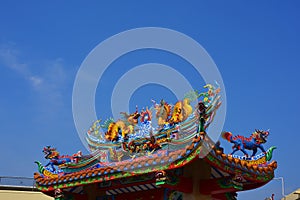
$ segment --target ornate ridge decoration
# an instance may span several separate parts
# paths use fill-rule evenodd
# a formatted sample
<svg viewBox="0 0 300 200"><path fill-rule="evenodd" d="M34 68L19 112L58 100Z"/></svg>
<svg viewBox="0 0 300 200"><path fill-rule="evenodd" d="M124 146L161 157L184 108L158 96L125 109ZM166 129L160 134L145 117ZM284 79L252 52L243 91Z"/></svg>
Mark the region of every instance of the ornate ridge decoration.
<svg viewBox="0 0 300 200"><path fill-rule="evenodd" d="M188 93L182 101L178 101L174 106L162 100L158 103L154 102L153 108L146 108L139 112L137 107L135 112L130 114L122 113L125 119L116 121L110 118L106 120L101 124L101 120L95 121L86 134L86 139L93 153L89 155L83 155L79 152L70 156L62 155L54 148L48 146L43 149L45 157L49 162L44 166L37 160L39 172L34 174L37 188L45 192L57 191L57 196L62 196L61 189L80 186L93 183L113 183L121 180L140 177L146 174L151 175L151 181L155 182L157 186L169 185L171 187L181 184L182 175L173 175L172 170L180 169L206 154L203 160L211 166L223 173L228 174L225 179L218 180L218 187L225 188L233 188L240 191L246 186L253 183L266 183L274 177L274 171L277 167L277 161L271 161L273 150L277 147L270 147L266 152L262 144L266 142L269 131L256 130L249 138L241 136L234 136L229 132L222 133L223 138L234 144L234 150L232 154L225 154L220 142L214 143L206 133L221 103L219 94L220 89L209 84L205 86L209 91L202 93L192 91ZM245 156L233 155L239 149L243 152ZM250 158L245 149L254 150ZM192 101L197 101L195 109L190 105ZM261 153L256 156L257 148L261 149Z"/></svg>

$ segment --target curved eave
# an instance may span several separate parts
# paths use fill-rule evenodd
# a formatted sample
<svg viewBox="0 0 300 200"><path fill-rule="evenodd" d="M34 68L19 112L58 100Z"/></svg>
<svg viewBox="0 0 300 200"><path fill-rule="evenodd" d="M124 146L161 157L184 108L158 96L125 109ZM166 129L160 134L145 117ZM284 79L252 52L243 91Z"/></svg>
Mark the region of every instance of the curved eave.
<svg viewBox="0 0 300 200"><path fill-rule="evenodd" d="M193 139L191 144L186 147L185 149L181 149L176 151L170 152L160 156L156 155L137 158L127 162L123 162L113 167L106 167L93 169L89 169L82 171L68 174L61 176L57 178L44 178L41 174L37 173L34 174L34 178L36 181L36 185L38 189L45 192L54 190L60 188L66 188L100 182L114 180L134 176L138 176L144 174L151 173L162 170L168 170L182 167L186 165L196 158L197 158L201 151L203 145L202 144L203 141L199 137Z"/></svg>
<svg viewBox="0 0 300 200"><path fill-rule="evenodd" d="M242 174L245 179L251 183L255 183L264 184L271 180L274 176L274 171L277 166L276 160L264 167L261 167L250 165L240 159L234 158L214 148L214 142L206 135L201 135L205 137L198 137L193 139L190 145L183 149L163 154L158 156L157 154L136 158L130 161L122 162L114 167L105 167L93 169L89 169L64 175L57 178L46 178L36 172L34 176L36 183L38 189L44 192L52 191L58 188L66 188L108 181L150 173L155 173L156 171L167 170L184 167L200 156L210 165L233 176L239 173Z"/></svg>
<svg viewBox="0 0 300 200"><path fill-rule="evenodd" d="M263 166L254 165L250 165L247 161L236 158L233 158L231 155L225 154L221 151L216 149L217 148L213 148L208 155L204 158L206 162L218 169L232 175L241 174L242 174L245 179L252 182L262 183L266 183L273 179L274 175L274 172L277 167L277 162L275 161L270 162Z"/></svg>

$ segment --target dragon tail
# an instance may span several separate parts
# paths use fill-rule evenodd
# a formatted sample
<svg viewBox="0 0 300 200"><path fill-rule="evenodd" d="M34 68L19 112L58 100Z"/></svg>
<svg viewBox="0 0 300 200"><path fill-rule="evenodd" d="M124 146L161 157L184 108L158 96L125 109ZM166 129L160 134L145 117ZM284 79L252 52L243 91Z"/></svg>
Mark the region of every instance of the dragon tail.
<svg viewBox="0 0 300 200"><path fill-rule="evenodd" d="M273 158L272 157L273 150L277 149L275 148L277 147L274 146L270 147L267 151L266 156L266 160L269 161Z"/></svg>
<svg viewBox="0 0 300 200"><path fill-rule="evenodd" d="M224 139L229 141L230 142L231 142L232 134L231 132L222 132L222 138L224 138Z"/></svg>
<svg viewBox="0 0 300 200"><path fill-rule="evenodd" d="M45 170L43 165L38 161L35 161L35 162L38 166L38 170L42 175L44 171Z"/></svg>

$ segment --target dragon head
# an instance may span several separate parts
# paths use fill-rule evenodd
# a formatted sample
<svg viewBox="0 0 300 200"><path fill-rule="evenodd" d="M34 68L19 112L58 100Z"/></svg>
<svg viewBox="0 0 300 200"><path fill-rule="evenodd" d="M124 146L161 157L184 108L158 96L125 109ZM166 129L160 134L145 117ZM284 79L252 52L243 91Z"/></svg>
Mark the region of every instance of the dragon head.
<svg viewBox="0 0 300 200"><path fill-rule="evenodd" d="M259 143L265 143L267 142L267 138L269 135L269 130L266 131L255 129L255 132L253 134L254 137L256 142Z"/></svg>
<svg viewBox="0 0 300 200"><path fill-rule="evenodd" d="M136 105L136 111L133 113L127 114L129 113L123 112L119 113L122 115L125 122L131 124L129 125L134 125L138 124L138 118L140 117L140 113L138 112L138 108Z"/></svg>
<svg viewBox="0 0 300 200"><path fill-rule="evenodd" d="M138 118L140 117L140 113L139 115L138 111L135 112L131 114L130 115L127 121L132 125L134 125L138 124Z"/></svg>
<svg viewBox="0 0 300 200"><path fill-rule="evenodd" d="M55 148L51 148L51 146L47 146L43 148L43 152L45 156L46 159L51 159L59 156L59 154L56 150Z"/></svg>

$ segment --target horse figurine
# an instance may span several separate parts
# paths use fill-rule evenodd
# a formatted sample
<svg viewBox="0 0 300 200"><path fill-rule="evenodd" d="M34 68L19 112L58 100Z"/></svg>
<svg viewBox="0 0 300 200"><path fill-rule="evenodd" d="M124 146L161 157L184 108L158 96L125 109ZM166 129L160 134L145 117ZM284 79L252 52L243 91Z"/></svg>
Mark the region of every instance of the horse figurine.
<svg viewBox="0 0 300 200"><path fill-rule="evenodd" d="M59 166L67 163L74 162L78 162L78 159L81 158L82 154L81 151L71 156L66 155L60 156L58 151L56 151L56 148L52 148L49 146L45 147L44 146L43 153L45 154L45 158L51 160L44 166L46 167L50 166L52 171L56 171L55 167L53 166Z"/></svg>
<svg viewBox="0 0 300 200"><path fill-rule="evenodd" d="M245 156L249 157L248 156L248 154L245 150L245 149L254 151L253 152L252 154L252 158L257 152L258 147L263 153L267 153L266 152L262 144L266 143L268 135L269 135L269 131L257 130L257 128L253 134L248 138L240 135L234 136L233 135L231 132L223 132L222 135L223 138L234 144L233 149L233 153L232 151L231 155L235 153L235 152L239 150L243 152Z"/></svg>

